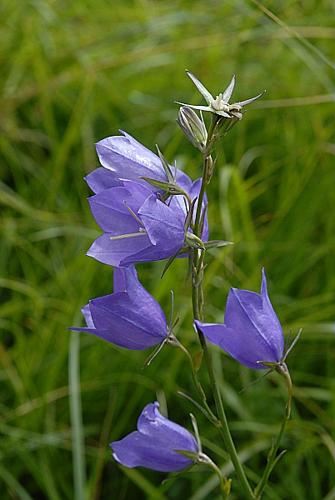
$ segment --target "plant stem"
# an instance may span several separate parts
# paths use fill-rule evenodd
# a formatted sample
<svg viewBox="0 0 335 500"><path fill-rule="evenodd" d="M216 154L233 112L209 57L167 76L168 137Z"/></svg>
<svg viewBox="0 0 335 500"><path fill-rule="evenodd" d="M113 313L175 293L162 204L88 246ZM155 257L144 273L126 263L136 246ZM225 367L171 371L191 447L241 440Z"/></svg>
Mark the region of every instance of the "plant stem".
<svg viewBox="0 0 335 500"><path fill-rule="evenodd" d="M186 356L190 364L193 383L203 405L205 411L208 418L214 425L218 426L220 423L217 418L212 411L207 402L206 395L200 382L198 379L193 360L191 355L189 351L185 347L178 339L174 338L173 342L169 342L174 346L179 347Z"/></svg>
<svg viewBox="0 0 335 500"><path fill-rule="evenodd" d="M199 339L203 352L215 403L217 414L221 424L220 430L226 449L229 454L241 486L243 488L245 500L254 500L255 497L249 483L239 459L229 428L219 388L217 384L212 362L211 356L208 350L206 340L203 334L198 330ZM203 286L204 264L204 256L203 251L195 249L190 254L192 273L192 297L193 313L194 319L203 320ZM212 173L208 171L213 167L213 162L209 150L211 147L213 135L216 127L217 121L214 119L208 134L208 148L203 154L203 170L202 181L197 204L197 208L194 226L194 234L201 238L201 231L202 205L205 194L206 188Z"/></svg>
<svg viewBox="0 0 335 500"><path fill-rule="evenodd" d="M231 484L231 480L227 480L222 474L221 470L220 469L208 456L201 452L199 455L199 463L203 463L205 464L213 470L217 475L219 479L219 483L221 495L223 499L224 500L228 499L230 492Z"/></svg>
<svg viewBox="0 0 335 500"><path fill-rule="evenodd" d="M199 338L203 351L211 386L212 388L217 414L221 424L220 429L220 434L222 435L225 447L229 454L234 467L235 471L245 495L245 499L254 500L255 498L238 456L229 428L219 388L216 382L211 356L208 350L205 338L202 333L198 331ZM194 316L195 319L201 319L200 315L195 313ZM197 309L197 304L195 308Z"/></svg>
<svg viewBox="0 0 335 500"><path fill-rule="evenodd" d="M74 491L74 500L83 500L85 497L85 461L84 438L84 434L82 420L81 399L80 388L80 368L79 364L80 348L80 337L78 333L74 332L70 337L69 364L69 387L70 391L69 395L70 403L71 430L72 438L72 453L73 469Z"/></svg>
<svg viewBox="0 0 335 500"><path fill-rule="evenodd" d="M292 391L292 382L287 367L285 363L278 366L277 371L283 376L284 376L288 391L288 398L285 410L285 414L278 434L276 439L273 445L270 450L267 460L267 464L263 473L262 477L259 482L255 490L255 496L257 500L261 498L263 492L267 484L270 475L274 467L279 459L283 453L277 456L277 453L284 433L286 428L287 423L290 418L291 409Z"/></svg>

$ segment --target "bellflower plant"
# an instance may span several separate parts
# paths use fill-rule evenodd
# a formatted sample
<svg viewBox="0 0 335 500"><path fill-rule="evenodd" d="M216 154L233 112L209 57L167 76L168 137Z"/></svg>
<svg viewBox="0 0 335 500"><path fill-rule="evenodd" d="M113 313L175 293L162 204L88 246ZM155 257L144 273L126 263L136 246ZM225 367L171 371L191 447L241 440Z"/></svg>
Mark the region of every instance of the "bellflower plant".
<svg viewBox="0 0 335 500"><path fill-rule="evenodd" d="M208 201L206 191L215 172L214 149L216 142L243 118L242 108L263 95L230 104L235 82L235 76L224 91L214 98L202 83L192 73L186 72L207 102L207 106L182 104L178 114L178 123L185 136L201 155L201 178L193 180L181 170L169 164L157 147L156 155L127 133L102 139L96 145L100 166L85 178L94 195L88 199L92 213L103 234L93 242L87 254L100 262L114 267L114 292L91 300L82 310L86 326L71 329L90 333L116 345L132 350L142 350L158 345L152 359L157 355L164 344L169 343L181 349L188 358L195 395L180 393L213 425L234 468L238 483L235 496L248 500L261 500L271 472L281 456L278 452L287 421L290 417L292 384L285 360L295 341L285 354L282 328L268 296L265 270L262 275L261 293L231 288L227 299L224 324L205 322L203 281L206 266L205 259L208 248L225 246L230 243L223 240L210 240L207 213ZM261 479L253 485L246 474L230 432L229 425L207 341L220 347L236 360L249 368L279 373L285 381L288 391L288 400L280 429L268 455L264 472L252 475ZM161 415L158 402L145 406L138 420L136 431L111 443L114 460L126 467L143 467L162 472L183 471L196 464L206 464L218 475L221 497L227 499L230 494L231 480L223 476L220 467L203 453L199 434L195 419L192 414L195 437L183 427ZM160 305L140 283L134 264L167 259L165 272L177 257L187 257L191 287L193 319L203 356L194 356L173 333L173 313L168 325ZM202 361L207 370L211 393L207 394L201 383ZM201 112L210 112L211 121L207 124Z"/></svg>

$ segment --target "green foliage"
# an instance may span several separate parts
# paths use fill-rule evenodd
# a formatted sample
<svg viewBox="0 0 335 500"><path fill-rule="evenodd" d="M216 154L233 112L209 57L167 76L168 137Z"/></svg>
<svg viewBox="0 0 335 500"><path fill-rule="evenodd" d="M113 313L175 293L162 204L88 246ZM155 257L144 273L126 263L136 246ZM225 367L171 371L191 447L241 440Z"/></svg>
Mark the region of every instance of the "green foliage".
<svg viewBox="0 0 335 500"><path fill-rule="evenodd" d="M166 157L195 177L200 175L198 157L176 126L177 101L200 103L197 91L185 76L185 67L195 73L214 92L226 87L233 73L237 73L236 101L267 89L266 97L249 107L244 118L225 138L217 153L216 169L209 189L211 238L232 241L236 244L211 250L206 273L207 319L221 320L229 286L259 290L261 265L267 268L271 297L288 336L302 327L302 337L288 361L295 386L293 410L284 445L288 450L271 477L266 497L271 500L335 499L334 304L335 274L335 191L333 102L334 98L334 67L330 60L334 52L333 2L314 0L264 3L279 17L271 17L258 2L239 0L232 2L189 0L162 2L151 0L76 2L37 0L17 2L6 0L1 5L1 155L0 364L0 495L2 499L96 500L101 499L214 499L218 495L217 478L207 472L188 473L162 482L165 476L150 471L122 469L111 460L108 442L132 430L143 405L158 398L162 408L167 400L171 418L191 429L188 413L195 410L189 402L177 396L177 390L193 391L183 355L167 345L151 365L143 369L146 354L121 350L88 335L69 333L66 327L80 323L80 308L90 298L111 292L112 270L83 255L98 232L87 206L88 189L81 178L98 164L93 143L124 128L154 151L156 142ZM216 363L222 368L222 391L236 441L253 483L257 481L284 407L285 389L276 390L276 378L267 378L239 393L258 376L213 349ZM179 321L177 333L196 355L198 349L190 322L191 305L184 261L177 259L161 280L164 263L139 266L140 278L168 312L170 289L174 288ZM232 469L213 432L201 415L196 415L206 450L231 474ZM242 499L233 475L233 499Z"/></svg>

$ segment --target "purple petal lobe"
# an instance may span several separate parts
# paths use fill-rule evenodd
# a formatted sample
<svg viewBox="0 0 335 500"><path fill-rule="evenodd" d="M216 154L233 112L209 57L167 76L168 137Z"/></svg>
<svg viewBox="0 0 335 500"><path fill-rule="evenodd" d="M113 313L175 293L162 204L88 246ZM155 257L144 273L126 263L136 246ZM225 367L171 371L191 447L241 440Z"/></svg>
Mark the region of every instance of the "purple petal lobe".
<svg viewBox="0 0 335 500"><path fill-rule="evenodd" d="M277 351L271 340L271 336L269 320L272 319L263 311L262 304L262 300L259 294L243 290L233 289L229 293L227 301L225 323L228 328L232 328L240 334L249 345L250 350L254 352L258 352L259 358L265 361L274 362L281 361ZM260 357L266 355L266 358Z"/></svg>
<svg viewBox="0 0 335 500"><path fill-rule="evenodd" d="M113 172L121 179L132 179L140 181L142 177L147 177L162 181L167 181L166 175L160 159L157 155L152 152L127 133L122 132L123 136L116 136L108 137L100 141L96 145L96 149L101 165ZM179 169L175 169L176 179L177 183L187 191L192 183L189 177ZM149 187L151 191L157 190L143 181L141 181Z"/></svg>
<svg viewBox="0 0 335 500"><path fill-rule="evenodd" d="M114 272L121 286L123 286L132 304L130 309L135 312L139 323L146 325L154 334L163 338L166 336L167 327L165 315L162 310L159 304L143 286L139 280L134 265L126 268L115 269ZM127 312L125 308L125 315Z"/></svg>
<svg viewBox="0 0 335 500"><path fill-rule="evenodd" d="M102 167L99 167L90 173L84 178L90 188L94 193L98 193L106 189L117 186L122 185L122 183L114 173Z"/></svg>
<svg viewBox="0 0 335 500"><path fill-rule="evenodd" d="M282 359L284 351L284 339L281 325L270 301L267 290L267 286L265 269L263 267L262 272L262 282L261 291L262 301L263 315L259 319L259 323L262 324L262 328L267 329L269 341L273 348L276 352L278 359Z"/></svg>
<svg viewBox="0 0 335 500"><path fill-rule="evenodd" d="M152 245L147 235L144 233L137 237L113 240L110 239L112 235L105 233L96 239L88 250L87 255L92 257L105 264L117 267L125 265L126 266L138 262L145 261L145 257L141 261L141 258L137 259L135 256L142 253L145 256L150 252ZM150 254L147 260L150 260ZM154 260L159 260L160 257L156 259Z"/></svg>
<svg viewBox="0 0 335 500"><path fill-rule="evenodd" d="M198 329L204 334L208 341L218 346L239 362L250 368L257 369L262 369L265 367L256 362L261 360L265 361L268 356L266 349L265 351L256 344L256 352L251 350L253 346L246 342L244 337L241 337L237 331L230 328L223 324L218 324L202 323L198 321L195 321Z"/></svg>
<svg viewBox="0 0 335 500"><path fill-rule="evenodd" d="M113 273L113 291L116 292L125 292L127 288L125 274L125 268L114 268ZM128 270L129 269L130 269L134 266L129 266Z"/></svg>
<svg viewBox="0 0 335 500"><path fill-rule="evenodd" d="M129 310L124 309L120 306L118 311L108 311L103 307L92 304L91 306L92 315L97 326L96 330L94 334L107 341L124 348L132 350L142 350L156 345L163 341L165 337L163 330L160 334L155 334L152 328L152 325L147 322L142 321L138 316ZM124 299L122 305L126 309L126 299ZM129 302L129 306L133 305Z"/></svg>
<svg viewBox="0 0 335 500"><path fill-rule="evenodd" d="M183 245L184 239L184 223L185 219L183 211L181 210L174 209L157 199L156 195L153 195L148 198L140 209L139 214L149 237L153 245L161 245L165 247L165 249L169 248L178 249Z"/></svg>
<svg viewBox="0 0 335 500"><path fill-rule="evenodd" d="M91 313L89 306L89 304L86 304L81 310L82 313L84 317L86 323L88 328L94 328L94 325Z"/></svg>
<svg viewBox="0 0 335 500"><path fill-rule="evenodd" d="M103 191L89 198L90 207L93 215L96 221L103 230L115 235L137 232L141 226L141 222L136 216L138 210L151 193L147 187L139 183L132 181L125 181L123 186L117 186Z"/></svg>
<svg viewBox="0 0 335 500"><path fill-rule="evenodd" d="M153 177L161 179L165 179L164 170L158 157L153 153L128 135L127 137L123 136L116 136L108 137L100 141L96 144L96 148L99 159L102 166L115 172L120 178L131 179L138 179L142 176Z"/></svg>

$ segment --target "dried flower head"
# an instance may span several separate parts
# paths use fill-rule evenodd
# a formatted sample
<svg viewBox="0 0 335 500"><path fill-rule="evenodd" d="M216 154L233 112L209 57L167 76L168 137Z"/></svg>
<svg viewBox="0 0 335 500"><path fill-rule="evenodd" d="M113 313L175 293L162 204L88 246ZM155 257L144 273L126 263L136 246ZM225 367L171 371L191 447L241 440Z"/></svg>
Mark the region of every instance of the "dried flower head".
<svg viewBox="0 0 335 500"><path fill-rule="evenodd" d="M246 105L261 97L265 92L261 93L254 97L249 99L231 104L229 102L235 86L235 76L234 74L229 84L225 90L214 98L210 92L206 88L191 72L187 71L187 74L190 78L201 94L205 99L207 103L207 106L178 103L190 108L203 111L208 111L225 118L241 120L242 116L242 108Z"/></svg>

